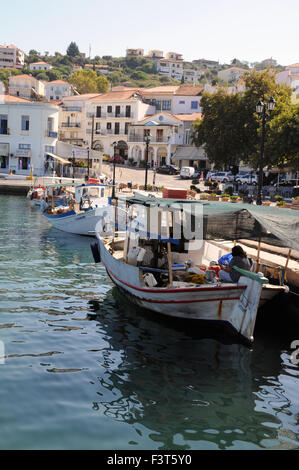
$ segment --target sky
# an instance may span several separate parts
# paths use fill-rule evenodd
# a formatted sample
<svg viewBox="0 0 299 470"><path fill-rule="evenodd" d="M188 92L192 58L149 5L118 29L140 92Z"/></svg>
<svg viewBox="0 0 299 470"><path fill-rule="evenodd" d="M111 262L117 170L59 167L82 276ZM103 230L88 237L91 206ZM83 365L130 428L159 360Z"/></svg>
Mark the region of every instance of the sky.
<svg viewBox="0 0 299 470"><path fill-rule="evenodd" d="M281 66L299 62L299 39L298 34L299 0L186 0L87 0L0 0L0 44L14 44L28 54L31 48L43 53L48 50L51 55L56 51L65 53L70 42L74 41L78 44L80 51L89 56L89 45L91 45L91 57L109 55L116 57L125 57L127 48L143 48L146 54L149 50L157 49L165 52L175 52L183 54L184 60L189 61L201 58L217 60L222 64L231 62L234 58L251 63L273 57Z"/></svg>

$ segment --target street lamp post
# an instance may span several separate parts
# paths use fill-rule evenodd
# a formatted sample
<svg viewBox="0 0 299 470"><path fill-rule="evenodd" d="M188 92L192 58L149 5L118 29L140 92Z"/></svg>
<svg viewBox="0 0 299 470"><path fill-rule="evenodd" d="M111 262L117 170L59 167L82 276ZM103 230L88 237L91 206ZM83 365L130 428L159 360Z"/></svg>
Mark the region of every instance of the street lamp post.
<svg viewBox="0 0 299 470"><path fill-rule="evenodd" d="M274 110L275 106L275 100L272 96L266 103L259 101L256 105L256 110L257 114L261 117L262 121L261 143L260 146L259 170L256 205L262 205L262 197L263 175L263 161L264 151L265 131L265 127L266 121L269 116L266 112L266 107L270 114Z"/></svg>
<svg viewBox="0 0 299 470"><path fill-rule="evenodd" d="M112 198L115 198L115 178L116 160L116 148L118 144L117 142L113 142L112 146L113 146L114 151L113 156L113 179L112 186L113 184L112 191Z"/></svg>
<svg viewBox="0 0 299 470"><path fill-rule="evenodd" d="M148 161L149 151L150 137L151 137L150 134L145 136L144 141L146 145L146 158L145 162L146 166L145 173L145 183L144 187L145 191L147 191L147 187L148 171Z"/></svg>

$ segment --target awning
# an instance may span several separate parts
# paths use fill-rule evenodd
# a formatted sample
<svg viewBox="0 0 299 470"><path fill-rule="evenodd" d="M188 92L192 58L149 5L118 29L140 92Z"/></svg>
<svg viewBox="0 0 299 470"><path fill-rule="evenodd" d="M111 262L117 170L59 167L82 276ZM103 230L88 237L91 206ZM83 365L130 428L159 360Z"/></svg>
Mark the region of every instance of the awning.
<svg viewBox="0 0 299 470"><path fill-rule="evenodd" d="M73 164L69 161L65 159L63 159L63 158L52 153L46 152L46 154L59 161L61 164L66 165L70 165Z"/></svg>
<svg viewBox="0 0 299 470"><path fill-rule="evenodd" d="M194 161L201 160L205 160L206 162L207 158L205 152L203 148L199 148L192 146L180 146L178 147L177 147L176 151L172 159L175 160L190 160Z"/></svg>

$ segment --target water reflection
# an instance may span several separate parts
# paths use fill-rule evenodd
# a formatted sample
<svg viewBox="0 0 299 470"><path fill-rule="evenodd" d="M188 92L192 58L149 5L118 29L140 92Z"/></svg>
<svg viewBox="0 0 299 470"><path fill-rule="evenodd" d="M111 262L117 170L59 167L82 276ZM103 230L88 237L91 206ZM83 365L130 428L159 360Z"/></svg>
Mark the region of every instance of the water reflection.
<svg viewBox="0 0 299 470"><path fill-rule="evenodd" d="M239 344L226 345L211 339L198 339L196 332L179 331L145 315L139 308L128 304L114 288L113 292L118 302L118 310L115 309L115 301L111 294L103 304L92 302L91 307L96 315L98 331L108 340L109 346L97 358L107 373L98 379L98 390L105 389L105 399L93 403L93 407L113 419L131 424L140 433L146 432L151 440L159 444L159 449L218 448L218 449L275 447L281 445L278 430L282 425L281 418L273 412L273 399L281 414L289 409L290 403L285 397L278 377L282 370L282 362L279 351L270 345L256 344L252 351Z"/></svg>

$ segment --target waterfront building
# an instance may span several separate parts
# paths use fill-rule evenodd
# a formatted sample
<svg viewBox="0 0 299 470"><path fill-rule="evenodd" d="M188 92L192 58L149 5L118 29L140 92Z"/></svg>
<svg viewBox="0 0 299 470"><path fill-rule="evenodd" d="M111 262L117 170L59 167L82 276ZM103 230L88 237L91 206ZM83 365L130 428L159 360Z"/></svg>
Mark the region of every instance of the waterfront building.
<svg viewBox="0 0 299 470"><path fill-rule="evenodd" d="M45 84L45 95L47 99L51 101L54 100L56 101L61 100L65 97L74 95L73 89L72 85L65 81L61 80L57 80L46 83Z"/></svg>
<svg viewBox="0 0 299 470"><path fill-rule="evenodd" d="M160 112L150 116L148 116L137 123L131 125L128 138L128 158L133 159L137 165L146 160L146 150L145 137L149 135L150 139L148 161L149 165L154 168L163 165L168 165L173 163L173 157L178 147L185 146L194 148L191 144L190 136L192 124L195 120L201 118L201 113L187 114L188 115L180 114L176 115L164 112Z"/></svg>
<svg viewBox="0 0 299 470"><path fill-rule="evenodd" d="M11 95L20 97L28 99L38 99L41 97L45 96L45 85L43 81L37 80L34 76L23 74L25 75L18 75L9 77L9 94Z"/></svg>
<svg viewBox="0 0 299 470"><path fill-rule="evenodd" d="M107 155L113 155L114 150L112 144L117 141L117 154L126 159L128 155L128 146L127 144L129 129L132 124L137 122L145 116L154 112L155 108L149 104L145 103L140 92L134 89L126 89L118 91L112 91L90 98L87 103L86 108L86 130L89 146L102 152Z"/></svg>
<svg viewBox="0 0 299 470"><path fill-rule="evenodd" d="M24 65L24 60L25 56L24 52L15 46L13 45L3 46L5 45L0 45L0 68L8 68L23 69Z"/></svg>
<svg viewBox="0 0 299 470"><path fill-rule="evenodd" d="M31 63L29 66L29 68L31 71L35 71L40 70L40 71L47 70L51 70L53 68L52 65L49 64L45 62L42 61L40 62Z"/></svg>
<svg viewBox="0 0 299 470"><path fill-rule="evenodd" d="M31 171L35 175L42 175L46 172L45 165L48 153L54 154L58 136L58 115L59 111L58 106L46 102L32 101L19 97L8 95L1 95L0 100L0 168L1 173L8 173L13 170L16 174L30 175Z"/></svg>
<svg viewBox="0 0 299 470"><path fill-rule="evenodd" d="M87 146L89 142L86 135L86 107L89 99L98 96L98 93L86 94L62 97L62 102L59 108L59 140L63 142L79 146Z"/></svg>

